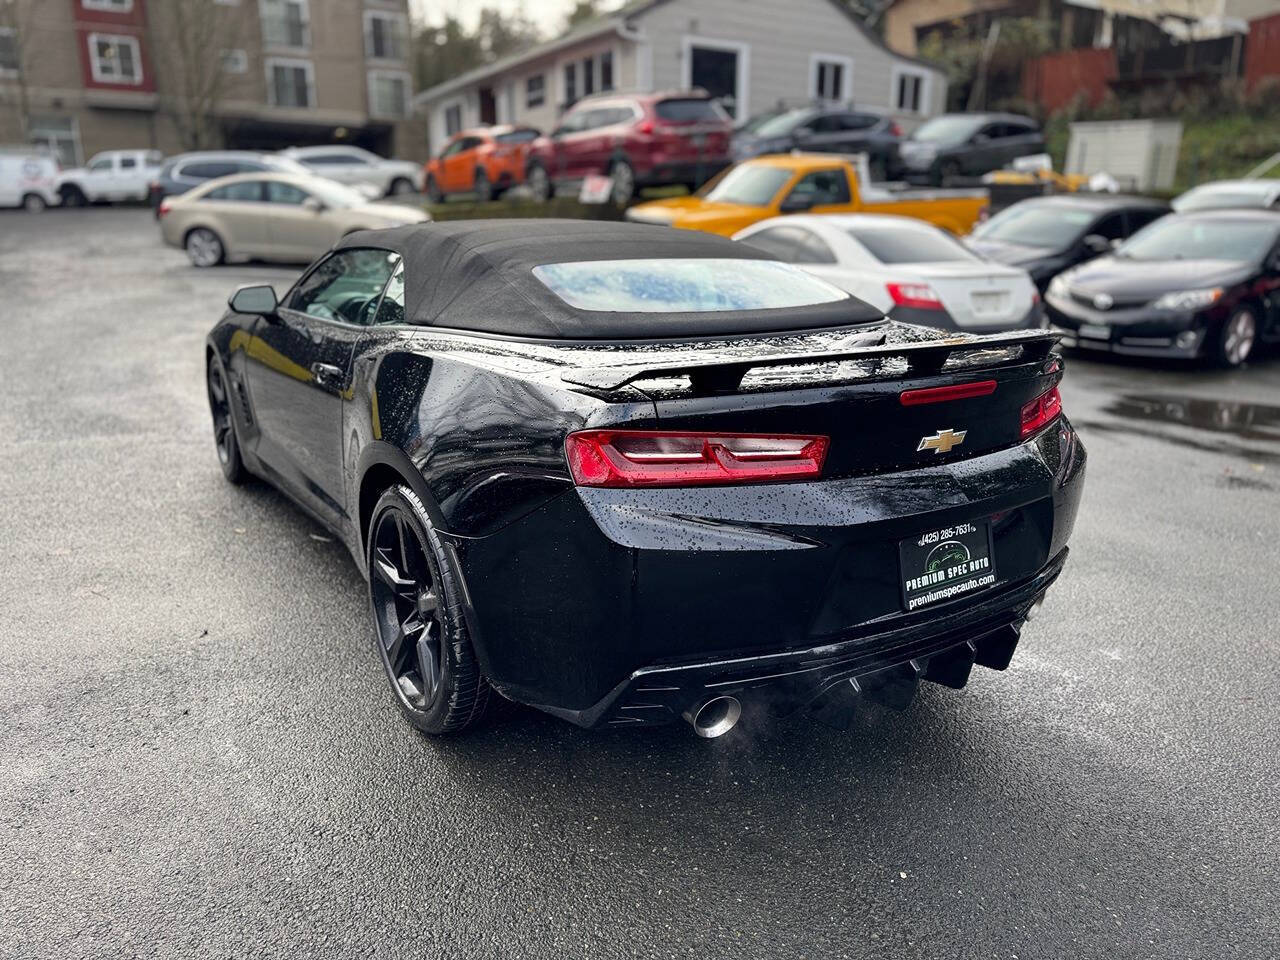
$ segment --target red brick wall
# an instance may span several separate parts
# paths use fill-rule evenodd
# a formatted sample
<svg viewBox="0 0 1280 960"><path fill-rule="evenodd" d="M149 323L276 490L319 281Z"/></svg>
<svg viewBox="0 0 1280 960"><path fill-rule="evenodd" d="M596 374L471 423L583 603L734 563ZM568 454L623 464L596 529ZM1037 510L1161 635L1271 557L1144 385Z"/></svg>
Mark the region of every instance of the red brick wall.
<svg viewBox="0 0 1280 960"><path fill-rule="evenodd" d="M155 84L146 50L146 31L145 0L133 0L131 9L121 12L86 8L82 0L66 0L72 4L84 85L89 89L114 90L150 93L155 91ZM133 37L137 43L142 70L142 82L137 84L101 81L94 78L88 39L94 34Z"/></svg>
<svg viewBox="0 0 1280 960"><path fill-rule="evenodd" d="M1280 76L1280 14L1276 14L1250 21L1250 31L1246 42L1245 63L1245 76L1246 90L1253 91L1262 79L1269 76Z"/></svg>
<svg viewBox="0 0 1280 960"><path fill-rule="evenodd" d="M1069 105L1082 92L1089 106L1096 106L1108 92L1108 82L1116 76L1116 64L1114 52L1110 49L1085 48L1052 53L1027 61L1022 71L1022 94L1025 99L1038 103L1050 114Z"/></svg>

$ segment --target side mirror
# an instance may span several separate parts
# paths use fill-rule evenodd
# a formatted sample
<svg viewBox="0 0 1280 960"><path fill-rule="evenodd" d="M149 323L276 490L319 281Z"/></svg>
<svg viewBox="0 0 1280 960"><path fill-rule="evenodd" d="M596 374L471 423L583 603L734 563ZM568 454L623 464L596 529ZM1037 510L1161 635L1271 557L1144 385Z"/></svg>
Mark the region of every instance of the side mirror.
<svg viewBox="0 0 1280 960"><path fill-rule="evenodd" d="M1093 254L1098 255L1110 252L1113 249L1112 242L1106 238L1098 234L1089 234L1082 238L1081 244L1084 249Z"/></svg>
<svg viewBox="0 0 1280 960"><path fill-rule="evenodd" d="M781 213L794 213L806 211L813 207L814 203L814 196L811 194L793 194L787 196L780 205L779 209Z"/></svg>
<svg viewBox="0 0 1280 960"><path fill-rule="evenodd" d="M313 213L318 214L324 211L326 208L325 204L317 198L308 196L302 203L303 208Z"/></svg>
<svg viewBox="0 0 1280 960"><path fill-rule="evenodd" d="M275 316L279 305L274 288L269 285L257 284L240 286L228 300L228 305L233 312L244 315Z"/></svg>

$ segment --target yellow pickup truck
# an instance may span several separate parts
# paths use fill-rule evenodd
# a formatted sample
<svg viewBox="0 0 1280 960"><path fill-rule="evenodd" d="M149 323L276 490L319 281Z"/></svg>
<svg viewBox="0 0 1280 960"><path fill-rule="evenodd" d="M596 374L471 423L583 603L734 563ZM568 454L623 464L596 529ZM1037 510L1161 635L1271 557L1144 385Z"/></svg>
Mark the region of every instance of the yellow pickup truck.
<svg viewBox="0 0 1280 960"><path fill-rule="evenodd" d="M728 236L759 221L786 213L840 213L861 212L894 214L924 220L958 235L966 234L979 219L989 200L985 190L900 188L897 184L873 184L865 155L795 154L760 156L734 166L703 187L697 194L646 202L629 208L627 220L701 230Z"/></svg>

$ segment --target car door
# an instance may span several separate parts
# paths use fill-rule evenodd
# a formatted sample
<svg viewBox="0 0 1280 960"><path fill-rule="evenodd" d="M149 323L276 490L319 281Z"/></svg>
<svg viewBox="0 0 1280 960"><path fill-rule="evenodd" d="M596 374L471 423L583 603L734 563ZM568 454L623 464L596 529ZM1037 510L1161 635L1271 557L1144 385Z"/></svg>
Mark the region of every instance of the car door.
<svg viewBox="0 0 1280 960"><path fill-rule="evenodd" d="M110 199L114 189L115 169L115 158L110 154L104 154L93 157L87 166L83 181L84 192L87 198L92 201Z"/></svg>
<svg viewBox="0 0 1280 960"><path fill-rule="evenodd" d="M201 206L208 206L210 215L209 221L222 236L227 246L237 255L256 257L266 256L270 251L270 240L266 224L265 185L263 181L253 180L230 183L213 188L196 202Z"/></svg>
<svg viewBox="0 0 1280 960"><path fill-rule="evenodd" d="M562 126L563 134L558 138L559 144L558 154L561 162L561 177L572 180L580 179L589 173L600 172L590 161L598 145L594 142L600 137L598 127L605 121L604 110L589 109L577 111L566 118L566 124Z"/></svg>
<svg viewBox="0 0 1280 960"><path fill-rule="evenodd" d="M830 212L847 212L851 205L851 195L847 173L840 167L812 171L796 182L782 202L781 209L784 213L789 203L803 201L797 208L804 211L817 213Z"/></svg>
<svg viewBox="0 0 1280 960"><path fill-rule="evenodd" d="M310 260L330 248L339 238L340 230L324 203L305 189L287 181L269 180L266 184L266 228L271 247L271 258L283 260Z"/></svg>
<svg viewBox="0 0 1280 960"><path fill-rule="evenodd" d="M467 136L455 140L446 150L441 159L441 168L440 187L447 192L457 192L470 190L473 184L472 160L465 154L479 144L476 137Z"/></svg>
<svg viewBox="0 0 1280 960"><path fill-rule="evenodd" d="M804 125L810 133L802 138L798 138L797 145L806 151L838 153L848 151L850 147L850 138L845 130L841 113L830 112L818 115Z"/></svg>
<svg viewBox="0 0 1280 960"><path fill-rule="evenodd" d="M1003 135L1000 139L1000 166L1007 165L1016 158L1044 152L1044 141L1038 129L1026 123L1011 121L1003 124Z"/></svg>
<svg viewBox="0 0 1280 960"><path fill-rule="evenodd" d="M969 145L958 156L960 168L965 174L978 175L1001 168L1003 162L1003 140L1005 136L1005 125L1001 123L987 123L972 138Z"/></svg>
<svg viewBox="0 0 1280 960"><path fill-rule="evenodd" d="M274 316L257 319L252 342L246 352L246 375L257 432L254 453L299 500L332 526L346 519L343 459L344 406L350 399L350 366L353 349L374 315L387 282L399 260L394 253L374 248L353 248L333 252L315 264L289 292Z"/></svg>

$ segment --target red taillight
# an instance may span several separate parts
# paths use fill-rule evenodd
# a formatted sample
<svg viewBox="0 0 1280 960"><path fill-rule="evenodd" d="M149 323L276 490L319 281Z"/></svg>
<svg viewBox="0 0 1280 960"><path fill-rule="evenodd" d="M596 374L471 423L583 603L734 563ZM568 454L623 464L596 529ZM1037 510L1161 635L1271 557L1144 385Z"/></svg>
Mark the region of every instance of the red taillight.
<svg viewBox="0 0 1280 960"><path fill-rule="evenodd" d="M646 119L637 123L635 129L640 133L646 135L650 135L654 133L655 129L654 121Z"/></svg>
<svg viewBox="0 0 1280 960"><path fill-rule="evenodd" d="M617 430L591 430L569 434L564 442L568 464L575 483L580 486L605 487L671 487L757 483L819 477L829 445L828 436L734 434Z"/></svg>
<svg viewBox="0 0 1280 960"><path fill-rule="evenodd" d="M1033 305L1038 305L1041 301L1041 296L1038 290L1032 290L1031 301Z"/></svg>
<svg viewBox="0 0 1280 960"><path fill-rule="evenodd" d="M902 137L902 130L896 121L891 121L888 130L889 134L895 137Z"/></svg>
<svg viewBox="0 0 1280 960"><path fill-rule="evenodd" d="M1025 439L1036 433L1051 422L1061 413L1062 405L1059 389L1055 387L1021 407L1021 437Z"/></svg>
<svg viewBox="0 0 1280 960"><path fill-rule="evenodd" d="M985 380L932 388L927 388L904 391L900 395L900 403L905 406L923 405L990 395L997 389L997 380Z"/></svg>
<svg viewBox="0 0 1280 960"><path fill-rule="evenodd" d="M158 216L163 217L171 211L171 206L168 198L161 201L158 207Z"/></svg>
<svg viewBox="0 0 1280 960"><path fill-rule="evenodd" d="M943 306L937 294L932 287L926 284L908 283L904 284L888 283L887 290L896 305L912 308L932 310L942 310Z"/></svg>

